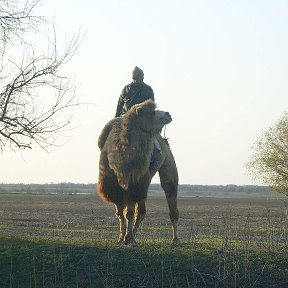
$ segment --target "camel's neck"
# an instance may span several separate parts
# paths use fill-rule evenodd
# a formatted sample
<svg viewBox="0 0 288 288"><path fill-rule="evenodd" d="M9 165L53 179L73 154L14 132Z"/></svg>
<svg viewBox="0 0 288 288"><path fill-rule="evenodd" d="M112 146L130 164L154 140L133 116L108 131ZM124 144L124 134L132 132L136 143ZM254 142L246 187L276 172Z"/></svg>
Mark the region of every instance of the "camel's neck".
<svg viewBox="0 0 288 288"><path fill-rule="evenodd" d="M130 160L134 163L138 163L137 164L138 167L141 162L142 168L143 169L148 170L150 165L151 157L153 149L153 140L154 138L152 134L139 130L132 132L128 137L127 150L128 154L129 152L129 156Z"/></svg>
<svg viewBox="0 0 288 288"><path fill-rule="evenodd" d="M129 135L129 140L130 138L129 144L130 148L142 154L149 154L149 156L152 152L153 146L153 138L154 138L153 134L149 133L146 132L146 131L138 130L140 131L135 131Z"/></svg>

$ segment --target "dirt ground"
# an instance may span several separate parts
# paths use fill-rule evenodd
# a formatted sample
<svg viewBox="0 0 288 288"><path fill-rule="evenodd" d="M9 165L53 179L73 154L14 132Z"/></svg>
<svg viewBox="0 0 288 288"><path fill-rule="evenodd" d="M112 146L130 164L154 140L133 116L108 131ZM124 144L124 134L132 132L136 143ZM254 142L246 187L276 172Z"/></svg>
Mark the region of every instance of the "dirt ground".
<svg viewBox="0 0 288 288"><path fill-rule="evenodd" d="M118 222L114 214L114 207L98 198L96 194L82 195L21 194L0 194L0 225L2 235L23 237L27 236L62 237L79 237L117 239ZM273 237L278 237L281 241L286 239L288 230L287 211L287 205L283 199L271 199L262 197L252 198L183 197L179 197L178 202L180 214L180 237L186 240L204 235L222 235L228 231L230 236L237 237L245 236L248 228L250 234L257 238L268 237L273 232ZM171 230L167 204L164 196L149 195L147 202L147 214L139 232L138 238L155 239L165 239L171 237Z"/></svg>

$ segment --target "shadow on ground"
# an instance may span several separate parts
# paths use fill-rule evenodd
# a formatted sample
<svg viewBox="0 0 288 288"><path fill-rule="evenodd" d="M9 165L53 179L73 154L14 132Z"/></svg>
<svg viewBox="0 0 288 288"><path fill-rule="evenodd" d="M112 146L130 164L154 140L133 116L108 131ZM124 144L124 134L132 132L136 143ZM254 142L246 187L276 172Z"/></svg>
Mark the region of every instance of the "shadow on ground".
<svg viewBox="0 0 288 288"><path fill-rule="evenodd" d="M19 287L23 288L30 287L67 287L71 288L104 287L181 287L287 287L288 264L287 257L278 257L273 253L260 253L256 251L220 249L212 248L207 244L201 244L185 243L178 246L172 246L168 243L141 242L133 246L120 246L108 240L98 240L80 243L71 239L34 239L2 238L0 242L0 287Z"/></svg>

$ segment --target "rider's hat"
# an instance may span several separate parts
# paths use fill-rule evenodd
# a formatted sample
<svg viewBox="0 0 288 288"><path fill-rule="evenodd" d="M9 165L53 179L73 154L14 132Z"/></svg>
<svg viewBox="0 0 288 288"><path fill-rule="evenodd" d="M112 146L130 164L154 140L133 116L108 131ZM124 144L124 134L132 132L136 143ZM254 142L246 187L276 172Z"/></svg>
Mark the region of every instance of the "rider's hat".
<svg viewBox="0 0 288 288"><path fill-rule="evenodd" d="M144 73L140 68L136 66L132 71L132 79L134 79L135 75L137 77L138 76L139 77L140 76L144 77Z"/></svg>

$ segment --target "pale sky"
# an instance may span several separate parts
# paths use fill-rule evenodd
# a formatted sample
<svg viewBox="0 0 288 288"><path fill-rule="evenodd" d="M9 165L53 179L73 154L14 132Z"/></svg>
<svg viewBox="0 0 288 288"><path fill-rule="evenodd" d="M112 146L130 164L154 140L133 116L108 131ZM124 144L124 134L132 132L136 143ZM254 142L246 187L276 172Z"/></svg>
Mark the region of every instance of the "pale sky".
<svg viewBox="0 0 288 288"><path fill-rule="evenodd" d="M35 145L32 150L12 150L7 146L1 154L0 183L56 183L60 182L97 183L99 152L96 141L105 124L114 117L117 101L123 87L131 82L131 71L137 65L145 72L144 81L153 88L158 108L170 112L174 120L165 128L179 171L180 184L213 184L220 185L233 184L242 185L257 184L247 174L245 166L251 153L250 149L260 132L274 123L287 111L288 91L287 79L288 75L288 1L242 0L235 1L221 0L148 0L144 1L136 0L85 0L79 1L57 0L43 0L42 7L38 7L39 14L54 22L58 40L64 35L67 39L81 28L84 39L74 58L64 71L76 79L78 102L90 102L96 105L85 105L73 111L72 127L78 127L66 133L70 140L64 146L51 148L48 154ZM159 183L158 175L151 182Z"/></svg>

